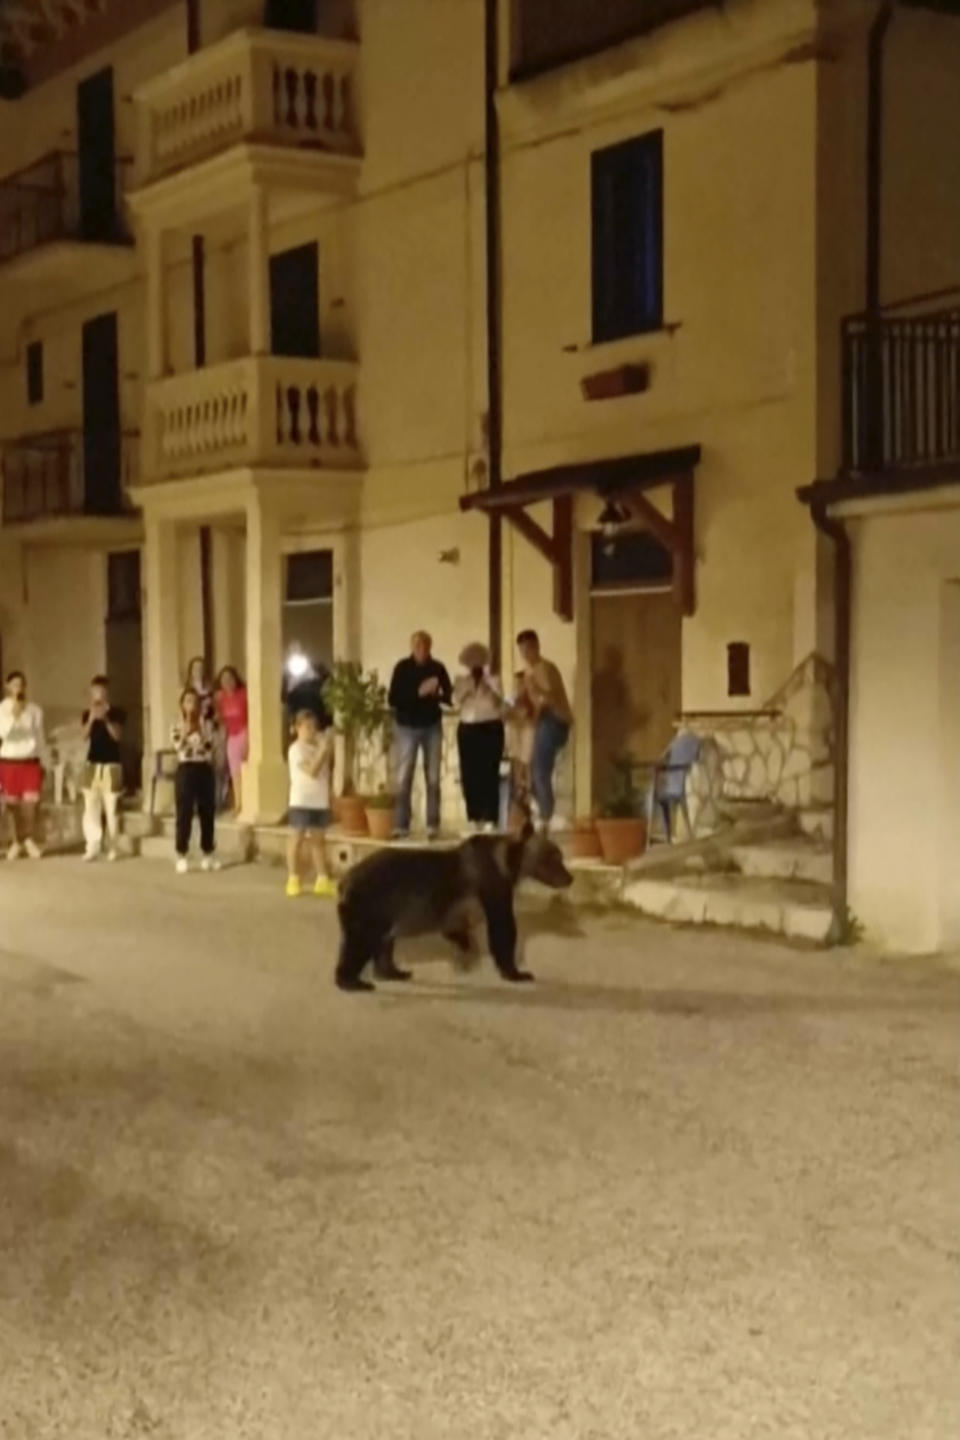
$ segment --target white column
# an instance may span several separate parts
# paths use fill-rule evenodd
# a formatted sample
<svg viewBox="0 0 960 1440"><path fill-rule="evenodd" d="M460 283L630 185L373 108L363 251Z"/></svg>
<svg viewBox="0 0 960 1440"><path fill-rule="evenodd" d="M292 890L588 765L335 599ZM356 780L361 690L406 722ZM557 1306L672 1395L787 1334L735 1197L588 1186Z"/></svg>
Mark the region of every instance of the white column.
<svg viewBox="0 0 960 1440"><path fill-rule="evenodd" d="M147 326L148 380L160 379L167 370L165 308L164 235L161 229L153 225L148 225L145 236L147 296Z"/></svg>
<svg viewBox="0 0 960 1440"><path fill-rule="evenodd" d="M283 756L281 685L282 681L282 558L278 515L260 495L251 500L247 510L246 560L246 674L249 714L249 759L244 768L242 794L244 818L251 822L276 823L287 809L287 771Z"/></svg>
<svg viewBox="0 0 960 1440"><path fill-rule="evenodd" d="M144 799L148 804L154 752L169 747L169 732L175 716L179 687L177 560L176 530L172 521L161 521L147 513L145 517L144 582L147 700L149 714L144 761Z"/></svg>
<svg viewBox="0 0 960 1440"><path fill-rule="evenodd" d="M250 353L255 356L270 354L269 242L268 237L268 213L266 192L262 186L255 185L251 194L249 210L249 281Z"/></svg>

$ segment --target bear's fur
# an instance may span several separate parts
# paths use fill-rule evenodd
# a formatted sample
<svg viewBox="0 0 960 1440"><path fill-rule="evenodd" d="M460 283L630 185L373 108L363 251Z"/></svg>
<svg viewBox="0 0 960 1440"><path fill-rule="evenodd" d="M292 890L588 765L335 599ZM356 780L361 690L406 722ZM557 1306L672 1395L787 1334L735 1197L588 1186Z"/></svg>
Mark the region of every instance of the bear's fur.
<svg viewBox="0 0 960 1440"><path fill-rule="evenodd" d="M514 891L520 880L529 877L553 889L567 888L573 881L557 845L528 826L518 837L474 837L452 850L416 849L384 849L369 856L350 871L342 885L338 909L342 939L335 977L338 987L345 990L372 990L374 986L361 975L370 961L380 979L407 980L411 972L399 969L392 958L395 939L438 933L452 942L465 957L471 955L471 928L479 910L485 920L490 951L501 976L511 982L528 981L534 977L516 965L517 928L514 913Z"/></svg>

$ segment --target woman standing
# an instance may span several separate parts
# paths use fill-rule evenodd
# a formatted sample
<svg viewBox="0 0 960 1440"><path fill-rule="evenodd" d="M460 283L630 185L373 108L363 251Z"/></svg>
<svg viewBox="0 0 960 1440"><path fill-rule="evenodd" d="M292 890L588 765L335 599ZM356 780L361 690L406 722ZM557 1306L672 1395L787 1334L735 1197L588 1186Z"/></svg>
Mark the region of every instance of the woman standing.
<svg viewBox="0 0 960 1440"><path fill-rule="evenodd" d="M209 715L204 714L200 697L192 687L187 687L181 695L178 721L172 728L172 739L178 758L175 786L177 874L185 874L188 869L188 852L194 812L199 818L203 870L208 871L220 868L214 856L215 795L214 752L214 727Z"/></svg>
<svg viewBox="0 0 960 1440"><path fill-rule="evenodd" d="M481 643L466 646L458 659L466 672L457 678L453 691L454 704L459 710L460 721L457 733L461 782L471 830L495 831L499 815L500 766L504 750L504 703L500 683L489 671L490 652Z"/></svg>
<svg viewBox="0 0 960 1440"><path fill-rule="evenodd" d="M216 705L219 722L225 738L226 759L233 799L234 814L239 814L241 807L241 788L242 766L248 757L248 708L246 687L236 668L229 665L222 668L217 678L216 695Z"/></svg>
<svg viewBox="0 0 960 1440"><path fill-rule="evenodd" d="M213 725L213 738L214 744L213 765L215 780L215 808L219 812L227 806L230 783L230 777L224 731L220 723L217 708L217 700L206 659L202 656L194 656L188 664L184 682L185 689L190 688L197 694L200 704L202 717Z"/></svg>
<svg viewBox="0 0 960 1440"><path fill-rule="evenodd" d="M10 814L12 823L12 839L7 853L9 861L18 859L24 849L31 859L41 859L42 852L37 841L37 820L42 785L45 744L43 714L39 707L28 700L26 679L22 671L14 670L6 677L4 698L0 703L0 789L3 811Z"/></svg>

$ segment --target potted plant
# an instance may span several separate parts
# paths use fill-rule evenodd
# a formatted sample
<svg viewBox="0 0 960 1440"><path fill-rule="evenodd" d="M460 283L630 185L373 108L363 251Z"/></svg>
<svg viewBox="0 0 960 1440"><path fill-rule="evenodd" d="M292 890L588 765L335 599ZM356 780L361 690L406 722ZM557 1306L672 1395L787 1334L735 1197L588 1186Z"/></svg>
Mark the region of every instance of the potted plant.
<svg viewBox="0 0 960 1440"><path fill-rule="evenodd" d="M594 817L589 816L575 818L572 825L570 835L570 858L587 859L601 858L602 851Z"/></svg>
<svg viewBox="0 0 960 1440"><path fill-rule="evenodd" d="M368 831L372 838L382 840L390 839L395 826L396 795L382 789L375 794L365 797L365 815Z"/></svg>
<svg viewBox="0 0 960 1440"><path fill-rule="evenodd" d="M603 859L606 863L620 865L642 853L645 847L647 827L643 812L645 793L644 787L637 785L635 778L635 762L628 756L614 762L613 778L601 811L595 822L597 834Z"/></svg>
<svg viewBox="0 0 960 1440"><path fill-rule="evenodd" d="M384 731L385 718L388 714L385 689L380 683L376 670L365 671L359 663L351 661L336 661L323 686L323 699L333 717L337 733L343 737L344 747L343 781L341 794L336 804L336 815L342 829L349 834L367 834L366 800L357 793L356 770L359 743L364 739Z"/></svg>

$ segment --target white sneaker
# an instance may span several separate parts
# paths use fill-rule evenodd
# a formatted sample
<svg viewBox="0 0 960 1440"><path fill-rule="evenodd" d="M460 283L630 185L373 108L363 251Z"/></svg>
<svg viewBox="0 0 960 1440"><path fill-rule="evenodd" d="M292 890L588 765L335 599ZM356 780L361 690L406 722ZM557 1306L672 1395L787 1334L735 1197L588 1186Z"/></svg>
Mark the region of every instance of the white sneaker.
<svg viewBox="0 0 960 1440"><path fill-rule="evenodd" d="M11 861L17 860L21 855L21 848L19 842L13 841L7 851L7 859Z"/></svg>
<svg viewBox="0 0 960 1440"><path fill-rule="evenodd" d="M83 860L84 862L88 863L97 861L99 857L99 851L94 849L89 848L84 851Z"/></svg>
<svg viewBox="0 0 960 1440"><path fill-rule="evenodd" d="M108 862L113 863L117 861L118 857L118 853L114 848L108 851L106 858Z"/></svg>
<svg viewBox="0 0 960 1440"><path fill-rule="evenodd" d="M176 862L175 868L177 875L184 875L188 873L189 867L187 857L180 857Z"/></svg>
<svg viewBox="0 0 960 1440"><path fill-rule="evenodd" d="M482 827L482 833L484 834L491 835L497 833L498 827L494 822L485 822Z"/></svg>
<svg viewBox="0 0 960 1440"><path fill-rule="evenodd" d="M565 833L569 828L569 823L564 817L555 814L551 819L547 828L550 833Z"/></svg>
<svg viewBox="0 0 960 1440"><path fill-rule="evenodd" d="M28 838L24 843L25 850L28 857L33 860L39 860L43 853L41 849L32 838Z"/></svg>
<svg viewBox="0 0 960 1440"><path fill-rule="evenodd" d="M214 872L219 871L221 867L219 859L215 856L204 856L201 862L201 870L205 872Z"/></svg>

